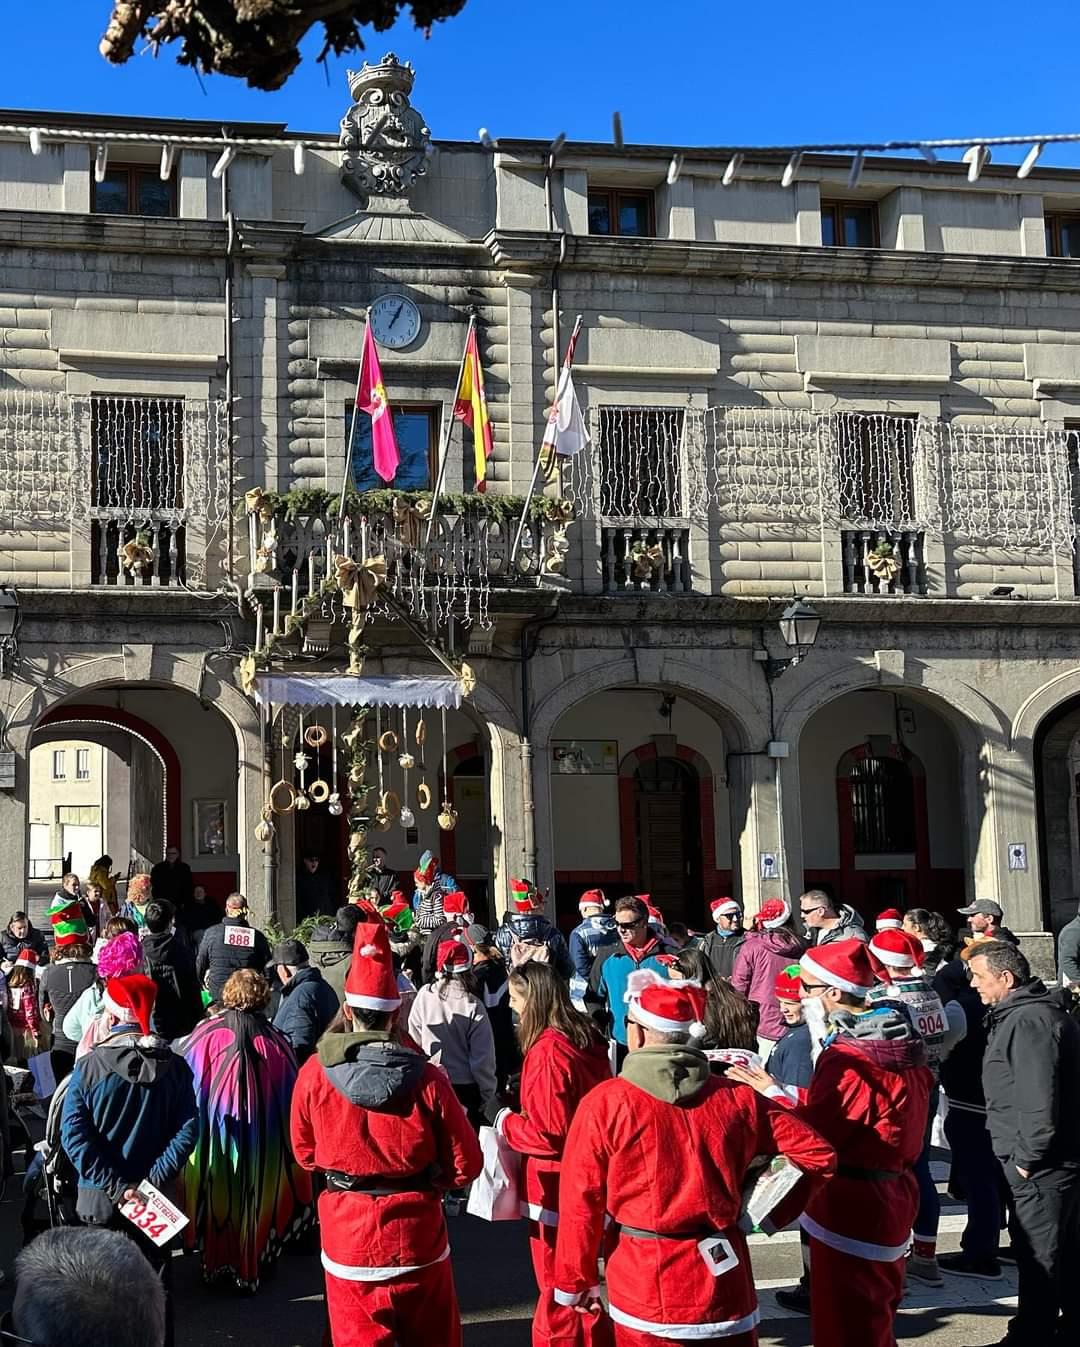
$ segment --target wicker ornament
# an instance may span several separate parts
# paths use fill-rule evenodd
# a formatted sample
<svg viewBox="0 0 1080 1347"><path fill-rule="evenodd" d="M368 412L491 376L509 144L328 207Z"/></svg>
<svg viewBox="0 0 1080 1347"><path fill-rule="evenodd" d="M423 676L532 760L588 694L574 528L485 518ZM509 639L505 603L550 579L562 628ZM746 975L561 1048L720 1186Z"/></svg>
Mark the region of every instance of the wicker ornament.
<svg viewBox="0 0 1080 1347"><path fill-rule="evenodd" d="M329 784L320 777L312 781L308 789L308 795L313 803L318 804L324 803L329 800L331 794Z"/></svg>
<svg viewBox="0 0 1080 1347"><path fill-rule="evenodd" d="M328 741L328 732L323 726L315 724L308 727L305 731L304 736L304 740L307 745L317 749L325 745Z"/></svg>
<svg viewBox="0 0 1080 1347"><path fill-rule="evenodd" d="M394 790L387 790L381 793L379 804L378 813L386 816L391 819L398 817L401 811L401 805L400 798Z"/></svg>
<svg viewBox="0 0 1080 1347"><path fill-rule="evenodd" d="M254 830L254 834L257 841L264 844L271 841L276 831L273 823L264 810L264 816L256 826Z"/></svg>
<svg viewBox="0 0 1080 1347"><path fill-rule="evenodd" d="M269 808L276 814L286 814L293 811L296 807L298 793L296 787L290 782L283 779L276 782L269 792L268 801Z"/></svg>
<svg viewBox="0 0 1080 1347"><path fill-rule="evenodd" d="M311 756L301 750L295 753L293 760L296 770L301 772L305 771L310 764L311 760Z"/></svg>
<svg viewBox="0 0 1080 1347"><path fill-rule="evenodd" d="M404 752L398 757L399 766L405 770L410 770L416 766L416 759L410 752Z"/></svg>
<svg viewBox="0 0 1080 1347"><path fill-rule="evenodd" d="M421 811L425 811L430 808L432 801L432 796L431 791L426 782L422 780L418 785L416 791L416 802L418 807Z"/></svg>
<svg viewBox="0 0 1080 1347"><path fill-rule="evenodd" d="M378 741L378 746L383 752L392 753L397 752L399 745L398 736L394 730L388 729L381 734Z"/></svg>
<svg viewBox="0 0 1080 1347"><path fill-rule="evenodd" d="M422 717L417 723L415 729L415 742L418 748L422 748L426 740L426 726Z"/></svg>
<svg viewBox="0 0 1080 1347"><path fill-rule="evenodd" d="M306 794L302 789L297 792L296 804L295 806L297 810L302 812L309 809L311 802Z"/></svg>
<svg viewBox="0 0 1080 1347"><path fill-rule="evenodd" d="M329 796L328 805L328 813L336 817L343 815L343 805L339 793L335 791Z"/></svg>
<svg viewBox="0 0 1080 1347"><path fill-rule="evenodd" d="M443 831L452 831L457 826L458 818L457 812L452 805L449 800L444 800L442 804L442 808L437 817L438 826Z"/></svg>

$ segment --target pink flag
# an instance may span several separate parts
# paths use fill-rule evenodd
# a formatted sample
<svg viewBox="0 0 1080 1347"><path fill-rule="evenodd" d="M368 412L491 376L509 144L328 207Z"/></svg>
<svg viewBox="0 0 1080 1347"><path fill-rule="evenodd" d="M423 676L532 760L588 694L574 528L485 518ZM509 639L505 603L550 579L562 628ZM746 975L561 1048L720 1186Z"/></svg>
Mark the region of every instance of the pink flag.
<svg viewBox="0 0 1080 1347"><path fill-rule="evenodd" d="M371 417L371 435L374 467L377 474L386 482L392 481L398 469L400 457L393 420L382 376L376 348L370 325L366 323L362 358L357 389L356 406Z"/></svg>

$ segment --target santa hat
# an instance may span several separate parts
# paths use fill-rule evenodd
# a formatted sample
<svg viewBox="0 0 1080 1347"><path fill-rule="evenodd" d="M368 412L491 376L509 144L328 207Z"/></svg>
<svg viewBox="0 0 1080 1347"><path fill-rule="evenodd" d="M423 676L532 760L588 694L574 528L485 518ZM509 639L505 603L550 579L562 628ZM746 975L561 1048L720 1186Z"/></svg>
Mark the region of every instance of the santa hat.
<svg viewBox="0 0 1080 1347"><path fill-rule="evenodd" d="M433 882L438 872L440 860L429 851L425 851L421 856L414 874L414 881L418 884L429 884Z"/></svg>
<svg viewBox="0 0 1080 1347"><path fill-rule="evenodd" d="M459 889L443 895L443 910L445 918L462 917L471 912L470 901L465 893Z"/></svg>
<svg viewBox="0 0 1080 1347"><path fill-rule="evenodd" d="M693 1040L703 1038L706 1033L704 1022L707 994L700 984L692 980L670 981L650 969L641 969L629 974L624 999L629 1009L629 1017L638 1024L660 1032L673 1033L688 1033Z"/></svg>
<svg viewBox="0 0 1080 1347"><path fill-rule="evenodd" d="M529 913L534 909L537 890L528 880L510 879L510 894L516 913Z"/></svg>
<svg viewBox="0 0 1080 1347"><path fill-rule="evenodd" d="M738 903L731 897L725 896L714 899L710 904L710 911L714 922L723 916L730 916L741 915L741 909Z"/></svg>
<svg viewBox="0 0 1080 1347"><path fill-rule="evenodd" d="M648 912L648 919L650 924L654 924L664 927L665 923L663 914L661 910L653 904L649 895L637 895L641 901L645 902Z"/></svg>
<svg viewBox="0 0 1080 1347"><path fill-rule="evenodd" d="M436 972L449 975L466 972L472 967L473 955L471 947L461 938L451 938L439 942L436 955Z"/></svg>
<svg viewBox="0 0 1080 1347"><path fill-rule="evenodd" d="M29 948L23 948L19 953L14 966L26 968L36 973L39 960L36 952Z"/></svg>
<svg viewBox="0 0 1080 1347"><path fill-rule="evenodd" d="M877 917L875 923L876 930L881 931L888 929L902 929L902 915L895 907L882 911Z"/></svg>
<svg viewBox="0 0 1080 1347"><path fill-rule="evenodd" d="M856 996L863 996L871 990L876 980L866 944L853 938L811 948L802 957L800 966L802 971L818 981Z"/></svg>
<svg viewBox="0 0 1080 1347"><path fill-rule="evenodd" d="M601 889L591 889L584 892L579 900L579 910L592 906L598 907L603 910L610 906L610 902Z"/></svg>
<svg viewBox="0 0 1080 1347"><path fill-rule="evenodd" d="M401 890L395 890L391 895L390 903L382 910L381 915L383 920L399 929L408 929L412 924L412 909Z"/></svg>
<svg viewBox="0 0 1080 1347"><path fill-rule="evenodd" d="M88 941L88 929L78 898L72 898L65 894L57 894L48 910L48 915L53 928L55 946L62 948Z"/></svg>
<svg viewBox="0 0 1080 1347"><path fill-rule="evenodd" d="M774 897L763 903L754 918L754 924L757 929L773 930L785 924L791 918L791 910L790 903L785 899Z"/></svg>
<svg viewBox="0 0 1080 1347"><path fill-rule="evenodd" d="M346 1003L353 1008L387 1012L397 1009L401 1004L386 927L383 921L359 923L356 929L353 954L344 985Z"/></svg>
<svg viewBox="0 0 1080 1347"><path fill-rule="evenodd" d="M925 951L920 940L901 929L887 928L876 933L869 943L870 962L881 981L890 982L895 977L916 968L921 968L925 959Z"/></svg>
<svg viewBox="0 0 1080 1347"><path fill-rule="evenodd" d="M119 1021L125 1023L137 1023L144 1037L152 1036L152 1014L157 994L157 986L153 979L138 973L132 973L108 980L105 985L102 1005Z"/></svg>
<svg viewBox="0 0 1080 1347"><path fill-rule="evenodd" d="M775 994L778 1000L785 1001L799 1001L801 997L800 965L796 963L787 966L778 974L775 984Z"/></svg>

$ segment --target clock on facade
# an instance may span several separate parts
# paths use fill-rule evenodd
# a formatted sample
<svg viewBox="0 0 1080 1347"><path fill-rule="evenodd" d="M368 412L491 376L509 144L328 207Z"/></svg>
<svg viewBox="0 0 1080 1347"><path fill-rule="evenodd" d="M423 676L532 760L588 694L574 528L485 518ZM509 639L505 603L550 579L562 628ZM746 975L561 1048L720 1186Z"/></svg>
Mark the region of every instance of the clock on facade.
<svg viewBox="0 0 1080 1347"><path fill-rule="evenodd" d="M402 295L386 294L372 301L369 310L369 319L374 337L383 346L394 349L404 348L413 343L419 335L422 321L418 307L414 302Z"/></svg>

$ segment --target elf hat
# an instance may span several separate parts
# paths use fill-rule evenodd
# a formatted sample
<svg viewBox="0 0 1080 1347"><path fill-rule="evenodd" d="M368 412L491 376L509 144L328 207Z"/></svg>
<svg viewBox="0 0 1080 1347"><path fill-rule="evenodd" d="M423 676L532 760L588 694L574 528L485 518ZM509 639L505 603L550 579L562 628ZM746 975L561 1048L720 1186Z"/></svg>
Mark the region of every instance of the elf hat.
<svg viewBox="0 0 1080 1347"><path fill-rule="evenodd" d="M387 1012L397 1009L401 1003L388 937L385 925L380 921L359 923L355 935L353 954L344 984L346 1003L353 1008Z"/></svg>
<svg viewBox="0 0 1080 1347"><path fill-rule="evenodd" d="M585 891L579 900L579 910L583 910L587 907L597 907L602 910L610 907L610 902L599 888Z"/></svg>
<svg viewBox="0 0 1080 1347"><path fill-rule="evenodd" d="M458 890L443 895L443 910L445 918L462 917L471 912L470 900L465 893Z"/></svg>
<svg viewBox="0 0 1080 1347"><path fill-rule="evenodd" d="M122 977L109 979L105 985L103 1000L104 1007L122 1023L137 1023L144 1037L152 1036L152 1014L157 994L157 984L150 978L140 973L131 973Z"/></svg>
<svg viewBox="0 0 1080 1347"><path fill-rule="evenodd" d="M922 967L925 959L925 951L920 941L902 929L888 928L876 933L870 942L868 948L871 963L880 980L886 982Z"/></svg>
<svg viewBox="0 0 1080 1347"><path fill-rule="evenodd" d="M400 927L402 919L407 913L411 917L411 908L403 893L399 890L395 890L391 895L390 902L381 912L382 919L389 924Z"/></svg>
<svg viewBox="0 0 1080 1347"><path fill-rule="evenodd" d="M779 1001L798 1002L801 998L801 988L800 967L797 963L786 966L778 975L775 984L775 995Z"/></svg>
<svg viewBox="0 0 1080 1347"><path fill-rule="evenodd" d="M466 972L472 967L473 957L471 948L464 940L457 938L450 938L439 943L436 956L436 969L438 973L447 975Z"/></svg>
<svg viewBox="0 0 1080 1347"><path fill-rule="evenodd" d="M772 930L784 925L791 917L791 908L789 902L781 898L771 898L762 904L754 919L754 925L756 929Z"/></svg>
<svg viewBox="0 0 1080 1347"><path fill-rule="evenodd" d="M418 884L429 884L433 882L438 872L439 866L439 859L428 850L423 853L414 872L414 881Z"/></svg>
<svg viewBox="0 0 1080 1347"><path fill-rule="evenodd" d="M510 884L510 892L515 911L524 914L534 910L538 893L534 885L527 880L511 879Z"/></svg>
<svg viewBox="0 0 1080 1347"><path fill-rule="evenodd" d="M802 956L800 967L803 974L814 980L857 996L863 996L871 990L875 981L874 971L866 945L861 941L850 939L831 943L810 949Z"/></svg>
<svg viewBox="0 0 1080 1347"><path fill-rule="evenodd" d="M36 952L29 948L24 948L19 953L15 961L15 967L22 967L27 968L36 973L39 960Z"/></svg>
<svg viewBox="0 0 1080 1347"><path fill-rule="evenodd" d="M875 926L878 931L889 929L902 929L902 914L895 907L883 911L876 917Z"/></svg>
<svg viewBox="0 0 1080 1347"><path fill-rule="evenodd" d="M677 1033L688 1033L692 1039L702 1039L706 1033L704 1018L706 1003L706 993L699 983L689 980L669 981L650 969L635 970L629 975L624 999L628 1007L628 1017L640 1025L660 1032Z"/></svg>
<svg viewBox="0 0 1080 1347"><path fill-rule="evenodd" d="M724 896L713 900L710 904L710 911L714 922L723 916L730 916L741 915L741 907L732 897Z"/></svg>
<svg viewBox="0 0 1080 1347"><path fill-rule="evenodd" d="M59 894L54 899L48 911L48 915L53 928L55 947L62 948L76 944L88 942L88 934L87 925L78 899Z"/></svg>

